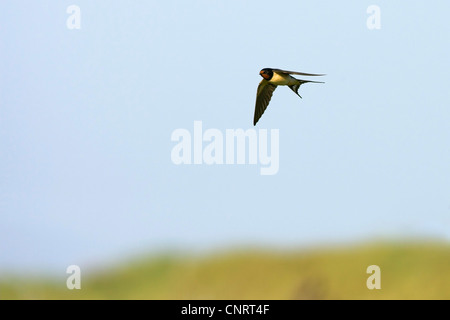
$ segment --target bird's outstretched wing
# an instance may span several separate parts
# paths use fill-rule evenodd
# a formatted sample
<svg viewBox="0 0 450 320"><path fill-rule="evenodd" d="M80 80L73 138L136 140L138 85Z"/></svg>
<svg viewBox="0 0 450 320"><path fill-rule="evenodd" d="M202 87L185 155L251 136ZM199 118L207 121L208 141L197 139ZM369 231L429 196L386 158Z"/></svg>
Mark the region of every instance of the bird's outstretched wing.
<svg viewBox="0 0 450 320"><path fill-rule="evenodd" d="M301 75L306 76L323 76L326 74L314 74L298 72L294 71L290 71L278 69L271 69L275 72L289 74Z"/></svg>
<svg viewBox="0 0 450 320"><path fill-rule="evenodd" d="M264 78L259 84L257 91L257 94L255 107L254 120L253 124L256 125L256 124L266 109L277 86L271 84L267 81Z"/></svg>

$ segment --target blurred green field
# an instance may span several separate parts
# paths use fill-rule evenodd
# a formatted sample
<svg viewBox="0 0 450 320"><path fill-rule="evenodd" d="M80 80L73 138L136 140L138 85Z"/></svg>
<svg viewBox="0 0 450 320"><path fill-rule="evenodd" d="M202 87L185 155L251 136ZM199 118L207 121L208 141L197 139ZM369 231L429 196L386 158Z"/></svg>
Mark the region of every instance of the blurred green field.
<svg viewBox="0 0 450 320"><path fill-rule="evenodd" d="M0 281L0 299L240 299L419 299L450 299L450 245L441 243L424 243L420 244L408 243L388 244L384 243L349 247L323 248L277 252L272 250L237 250L199 256L167 255L134 260L106 271L94 271L82 273L81 290L68 290L64 279L58 281L50 278L38 280L21 276L7 277L3 275ZM381 269L381 290L369 290L365 284L369 275L365 271L369 265L378 265Z"/></svg>

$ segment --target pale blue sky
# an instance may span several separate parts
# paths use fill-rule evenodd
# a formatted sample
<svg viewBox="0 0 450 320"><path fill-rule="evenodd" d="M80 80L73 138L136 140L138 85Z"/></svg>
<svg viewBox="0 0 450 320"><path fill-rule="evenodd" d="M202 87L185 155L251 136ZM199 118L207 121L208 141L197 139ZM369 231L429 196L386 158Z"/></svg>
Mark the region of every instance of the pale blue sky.
<svg viewBox="0 0 450 320"><path fill-rule="evenodd" d="M0 11L0 269L30 270L49 267L64 270L67 265L96 263L125 256L132 252L170 247L197 249L249 245L290 247L398 236L425 236L450 240L450 94L448 77L450 50L449 1L345 1L205 1L1 1ZM260 68L270 67L326 74L323 85L312 84L301 86L302 101L287 88L279 88L257 128L280 129L280 169L276 176L261 176L257 165L176 166L171 162L172 132L181 127L192 131L194 120L202 120L204 129L251 129ZM81 8L81 30L68 30L66 8L74 3ZM366 8L374 3L381 8L381 30L368 30Z"/></svg>

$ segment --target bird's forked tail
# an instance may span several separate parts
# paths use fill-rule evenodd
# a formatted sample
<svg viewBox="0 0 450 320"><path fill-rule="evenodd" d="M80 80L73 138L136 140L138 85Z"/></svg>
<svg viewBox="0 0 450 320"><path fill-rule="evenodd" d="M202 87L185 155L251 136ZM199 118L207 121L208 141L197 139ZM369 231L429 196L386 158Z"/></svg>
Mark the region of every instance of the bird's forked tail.
<svg viewBox="0 0 450 320"><path fill-rule="evenodd" d="M298 91L300 87L302 84L311 82L312 83L325 83L323 82L317 81L305 80L301 80L297 79L298 81L298 83L293 85L289 85L289 88L301 98L303 98L299 95Z"/></svg>

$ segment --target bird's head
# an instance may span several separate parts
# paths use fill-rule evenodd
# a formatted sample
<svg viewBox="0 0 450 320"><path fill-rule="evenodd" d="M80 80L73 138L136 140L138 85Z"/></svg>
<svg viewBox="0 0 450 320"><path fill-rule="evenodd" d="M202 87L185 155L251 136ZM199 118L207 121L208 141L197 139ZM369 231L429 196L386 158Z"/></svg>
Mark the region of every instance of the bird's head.
<svg viewBox="0 0 450 320"><path fill-rule="evenodd" d="M270 80L273 76L273 72L272 69L266 68L265 68L260 71L260 75L266 80Z"/></svg>

